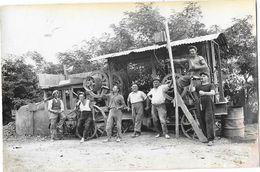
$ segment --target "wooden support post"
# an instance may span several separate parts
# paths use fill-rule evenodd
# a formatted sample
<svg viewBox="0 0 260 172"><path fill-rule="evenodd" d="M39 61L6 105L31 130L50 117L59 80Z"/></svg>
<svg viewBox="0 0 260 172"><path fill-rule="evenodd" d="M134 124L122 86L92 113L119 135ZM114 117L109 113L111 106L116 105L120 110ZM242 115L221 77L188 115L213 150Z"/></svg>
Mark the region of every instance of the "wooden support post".
<svg viewBox="0 0 260 172"><path fill-rule="evenodd" d="M111 90L113 86L112 83L113 85L112 76L112 65L111 67L112 63L108 58L108 73L109 83L109 87Z"/></svg>
<svg viewBox="0 0 260 172"><path fill-rule="evenodd" d="M169 32L168 23L166 19L165 24L167 39L167 46L170 59L171 68L172 76L173 85L174 89L175 105L175 133L177 139L179 136L179 120L178 107L177 90L175 75L175 72L173 60L172 51L170 43L170 36Z"/></svg>
<svg viewBox="0 0 260 172"><path fill-rule="evenodd" d="M220 53L219 44L218 47L218 53L217 55L218 59L217 57L218 65L217 69L218 71L218 81L220 99L218 100L221 102L225 102L224 93L222 82L222 75L221 66Z"/></svg>
<svg viewBox="0 0 260 172"><path fill-rule="evenodd" d="M62 97L61 98L63 102L64 106L64 110L67 110L67 106L66 97L66 92L65 94L66 90L61 90L62 94L61 95Z"/></svg>
<svg viewBox="0 0 260 172"><path fill-rule="evenodd" d="M217 77L217 73L215 72L218 72L214 69L216 69L216 58L214 46L214 42L210 41L211 54L212 60L213 75L213 80L214 78L213 82L215 85L218 84ZM218 93L218 88L217 91Z"/></svg>
<svg viewBox="0 0 260 172"><path fill-rule="evenodd" d="M70 107L72 109L74 109L74 106L75 104L73 100L74 100L73 97L73 88L70 88L69 93Z"/></svg>

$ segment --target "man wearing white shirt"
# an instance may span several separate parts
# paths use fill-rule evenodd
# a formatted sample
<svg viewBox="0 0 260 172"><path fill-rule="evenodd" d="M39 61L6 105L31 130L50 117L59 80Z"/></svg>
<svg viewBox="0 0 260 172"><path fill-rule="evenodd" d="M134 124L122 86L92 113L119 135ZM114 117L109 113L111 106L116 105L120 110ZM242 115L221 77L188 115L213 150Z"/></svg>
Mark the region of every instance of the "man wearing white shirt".
<svg viewBox="0 0 260 172"><path fill-rule="evenodd" d="M78 120L76 129L76 133L79 137L79 129L84 127L83 132L80 143L82 143L87 139L87 135L91 129L91 125L93 122L93 112L92 114L93 108L93 103L91 100L90 94L87 91L85 95L84 94L82 91L80 94L79 92L79 100L76 105L75 109L79 109L80 113L80 117ZM86 94L86 98L85 96Z"/></svg>
<svg viewBox="0 0 260 172"><path fill-rule="evenodd" d="M137 84L133 84L132 87L132 91L129 95L127 100L128 110L130 110L130 106L131 104L132 115L134 126L134 135L133 133L132 137L137 137L141 135L141 131L142 119L144 111L144 109L143 104L146 99L147 101L147 97L146 95L143 91L139 91L138 88Z"/></svg>
<svg viewBox="0 0 260 172"><path fill-rule="evenodd" d="M59 96L59 90L54 90L52 94L53 98L48 103L48 110L50 113L49 112L50 125L51 141L55 141L54 140L57 134L57 129L60 135L60 139L64 138L63 137L63 125L66 117L63 112L64 112L64 105L61 99L57 97ZM59 121L58 123L58 119L59 117Z"/></svg>
<svg viewBox="0 0 260 172"><path fill-rule="evenodd" d="M168 91L170 83L168 84L161 85L160 83L160 79L157 77L153 79L153 87L149 93L147 94L152 104L152 117L154 125L158 133L155 137L157 138L163 135L164 135L166 139L169 139L171 137L168 135L168 131L166 123L166 118L167 112L165 102L166 98L165 96L165 92ZM161 129L159 125L159 121L160 121L161 127Z"/></svg>

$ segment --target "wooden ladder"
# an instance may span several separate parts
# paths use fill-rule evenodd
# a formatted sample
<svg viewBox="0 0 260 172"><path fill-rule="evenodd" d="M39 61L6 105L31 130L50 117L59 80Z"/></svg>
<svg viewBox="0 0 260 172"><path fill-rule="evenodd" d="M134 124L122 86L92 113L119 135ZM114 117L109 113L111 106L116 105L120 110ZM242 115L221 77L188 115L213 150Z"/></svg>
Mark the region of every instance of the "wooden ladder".
<svg viewBox="0 0 260 172"><path fill-rule="evenodd" d="M198 124L195 120L185 104L182 98L178 92L177 91L176 97L177 95L177 101L174 102L177 102L175 106L176 109L181 108L184 114L185 115L192 126L196 134L201 142L206 142L207 140L207 139L200 128L199 128Z"/></svg>

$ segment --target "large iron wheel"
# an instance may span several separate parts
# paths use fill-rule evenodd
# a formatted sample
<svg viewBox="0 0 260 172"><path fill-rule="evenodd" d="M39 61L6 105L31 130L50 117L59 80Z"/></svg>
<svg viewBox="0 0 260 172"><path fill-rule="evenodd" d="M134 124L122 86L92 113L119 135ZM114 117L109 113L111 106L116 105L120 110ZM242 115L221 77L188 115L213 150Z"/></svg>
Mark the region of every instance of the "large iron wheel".
<svg viewBox="0 0 260 172"><path fill-rule="evenodd" d="M101 71L93 71L90 76L100 78L102 83L102 86L105 86L109 87L109 80L107 74Z"/></svg>
<svg viewBox="0 0 260 172"><path fill-rule="evenodd" d="M195 132L191 124L185 115L183 114L182 118L181 119L181 128L184 135L190 139L198 139L198 137ZM196 113L196 108L190 108L189 110L196 122L197 122L197 123L199 127L199 124Z"/></svg>

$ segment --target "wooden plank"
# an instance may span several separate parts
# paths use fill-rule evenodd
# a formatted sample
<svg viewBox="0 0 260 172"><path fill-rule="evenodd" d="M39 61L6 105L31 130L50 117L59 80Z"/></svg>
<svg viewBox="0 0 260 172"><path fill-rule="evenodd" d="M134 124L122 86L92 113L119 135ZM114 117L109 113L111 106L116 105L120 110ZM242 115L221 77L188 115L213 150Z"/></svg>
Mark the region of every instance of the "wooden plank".
<svg viewBox="0 0 260 172"><path fill-rule="evenodd" d="M184 103L184 102L178 92L177 94L178 106L176 107L180 107L182 110L184 114L187 118L191 124L200 141L202 142L206 142L207 140L207 139L204 135L202 131L199 127L197 123L194 119L190 112L189 111L187 107Z"/></svg>
<svg viewBox="0 0 260 172"><path fill-rule="evenodd" d="M91 75L92 72L83 72L85 73L80 73L68 75L68 78L85 78Z"/></svg>
<svg viewBox="0 0 260 172"><path fill-rule="evenodd" d="M170 43L170 37L168 25L167 19L165 22L165 27L167 38L167 44L169 56L170 60L172 76L172 80L174 89L174 94L176 107L175 108L175 130L176 138L180 137L179 136L179 120L178 105L179 105L178 98L176 98L178 94L176 83L175 75L175 71L173 59L172 51ZM174 107L174 103L173 101L173 105Z"/></svg>

